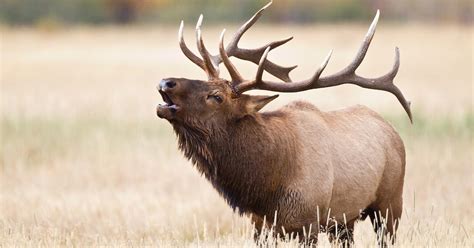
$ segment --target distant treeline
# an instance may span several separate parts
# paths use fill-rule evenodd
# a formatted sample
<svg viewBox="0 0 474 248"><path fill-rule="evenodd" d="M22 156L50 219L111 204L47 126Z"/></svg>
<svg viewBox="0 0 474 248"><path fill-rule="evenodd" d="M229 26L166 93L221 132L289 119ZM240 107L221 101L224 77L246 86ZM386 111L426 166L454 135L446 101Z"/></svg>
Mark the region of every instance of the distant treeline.
<svg viewBox="0 0 474 248"><path fill-rule="evenodd" d="M69 24L89 24L162 22L175 23L181 19L194 20L199 14L204 13L207 21L237 22L247 18L269 0L0 0L0 22L10 24L34 25L44 23ZM440 22L445 21L468 23L473 23L473 0L274 0L273 5L266 15L265 20L272 22L294 22L337 21L360 20L369 18L374 14L376 9L381 9L384 18L399 21L411 20Z"/></svg>

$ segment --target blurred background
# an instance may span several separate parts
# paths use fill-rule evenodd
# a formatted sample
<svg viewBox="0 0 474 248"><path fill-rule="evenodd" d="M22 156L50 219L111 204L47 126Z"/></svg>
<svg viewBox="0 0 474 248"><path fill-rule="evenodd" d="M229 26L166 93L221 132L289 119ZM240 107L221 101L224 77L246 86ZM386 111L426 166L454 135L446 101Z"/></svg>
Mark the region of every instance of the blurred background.
<svg viewBox="0 0 474 248"><path fill-rule="evenodd" d="M194 26L199 14L204 13L203 35L207 46L213 53L217 52L219 33L226 27L228 36L268 1L234 0L223 1L211 0L1 0L0 5L0 132L0 246L98 246L103 245L140 246L254 246L248 218L234 214L212 187L179 152L172 128L167 122L156 117L155 106L162 101L155 87L161 78L172 76L205 79L205 74L180 52L177 40L178 23L184 19L187 44L195 51ZM294 40L270 53L269 59L283 65L299 65L290 75L295 81L311 76L329 51L335 49L325 74L337 72L352 60L377 10L381 9L381 17L369 51L357 73L369 77L381 76L392 67L395 46L401 50L401 67L395 82L412 103L414 122L413 126L394 96L349 85L294 94L283 94L263 110L276 109L294 100L306 100L327 111L362 103L377 111L397 129L404 140L407 152L407 168L404 195L404 212L396 246L474 247L473 139L474 123L473 102L473 0L397 0L275 0L258 23L244 35L239 46L249 48L259 47L267 42L293 36ZM367 221L356 225L356 243L358 247L375 247L377 242ZM254 77L256 65L232 59L246 78ZM321 247L329 246L328 241L321 235ZM290 242L282 246L297 246Z"/></svg>
<svg viewBox="0 0 474 248"><path fill-rule="evenodd" d="M267 1L257 0L229 0L225 1L213 0L73 0L3 0L0 15L2 21L9 24L38 25L54 25L91 24L95 25L115 23L121 24L140 23L175 23L183 17L196 16L205 12L211 22L238 22L254 13L253 10L258 8ZM452 22L470 24L473 20L473 9L471 0L419 0L415 1L407 0L390 1L386 0L279 0L273 8L272 12L267 14L266 21L273 22L311 23L317 21L332 21L365 20L371 17L374 9L384 9L384 18L388 20L405 22L409 21Z"/></svg>

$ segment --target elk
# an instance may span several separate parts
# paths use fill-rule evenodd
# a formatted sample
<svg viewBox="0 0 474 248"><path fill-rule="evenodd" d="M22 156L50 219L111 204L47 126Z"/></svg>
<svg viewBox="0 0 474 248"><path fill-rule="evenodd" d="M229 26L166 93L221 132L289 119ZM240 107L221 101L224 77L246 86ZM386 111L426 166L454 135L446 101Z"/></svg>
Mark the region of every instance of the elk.
<svg viewBox="0 0 474 248"><path fill-rule="evenodd" d="M295 101L277 110L269 112L258 112L278 96L249 95L243 93L255 89L279 92L297 92L346 84L354 84L364 88L387 91L396 96L412 121L410 105L393 81L399 69L399 49L395 48L395 62L390 72L378 78L367 78L357 75L356 71L363 60L374 34L379 15L378 11L359 50L354 59L347 67L332 75L321 76L331 56L331 51L314 75L303 81L292 81L288 75L295 67L283 67L266 59L269 51L290 41L292 37L283 40L271 42L259 49L245 49L238 46L241 37L260 17L271 2L260 10L237 31L228 45L224 47L224 30L220 37L219 54L211 55L204 44L201 31L202 14L196 24L196 34L199 57L188 48L183 37L183 21L179 29L179 46L186 57L206 72L208 80L194 80L183 78L163 78L157 87L164 103L157 106L157 115L171 124L178 138L179 148L234 210L250 216L256 227L257 234L274 223L278 234L293 234L301 239L306 232L306 240L317 243L317 233L326 231L331 241L353 242L354 223L369 216L377 233L382 233L394 242L402 211L402 197L405 168L405 150L401 138L391 125L375 112L366 107L359 105L340 110L324 112L311 104L303 101ZM231 56L258 64L255 79L245 80L230 60ZM231 77L230 81L219 77L219 66L223 62ZM277 82L261 79L265 71L284 82ZM339 228L339 236L334 230ZM312 227L313 233L307 233Z"/></svg>

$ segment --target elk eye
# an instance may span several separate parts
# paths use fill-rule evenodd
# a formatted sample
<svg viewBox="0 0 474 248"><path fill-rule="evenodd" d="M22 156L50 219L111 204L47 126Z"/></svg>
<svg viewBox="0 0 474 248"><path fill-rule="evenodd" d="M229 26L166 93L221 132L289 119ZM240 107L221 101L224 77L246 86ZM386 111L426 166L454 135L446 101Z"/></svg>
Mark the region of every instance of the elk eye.
<svg viewBox="0 0 474 248"><path fill-rule="evenodd" d="M209 94L208 99L211 98L212 98L219 103L222 103L223 101L223 100L220 96L216 95L210 95Z"/></svg>

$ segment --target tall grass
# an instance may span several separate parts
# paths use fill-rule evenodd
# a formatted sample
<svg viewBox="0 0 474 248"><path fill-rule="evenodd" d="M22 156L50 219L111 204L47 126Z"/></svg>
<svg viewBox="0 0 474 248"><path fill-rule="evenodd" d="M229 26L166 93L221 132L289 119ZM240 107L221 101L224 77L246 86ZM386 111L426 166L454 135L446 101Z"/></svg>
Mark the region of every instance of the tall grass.
<svg viewBox="0 0 474 248"><path fill-rule="evenodd" d="M153 30L141 27L132 29L102 28L98 29L82 28L54 33L44 33L28 29L16 30L2 29L2 58L0 139L0 246L145 246L207 246L254 247L251 223L247 217L234 214L212 187L177 150L176 140L170 125L155 116L154 107L160 100L153 85L161 78L171 75L199 78L205 76L180 54L175 39L168 36L177 30L159 27ZM472 247L474 230L473 187L473 146L472 75L472 61L470 36L473 28L446 26L382 26L360 71L362 75L378 75L390 68L394 41L400 45L402 53L402 66L396 82L413 103L414 122L412 126L392 95L346 86L333 89L283 95L267 109L277 108L295 99L310 101L325 111L359 103L374 108L393 124L403 138L407 152L407 168L404 192L404 208L396 247ZM271 59L287 64L300 63L294 78L308 77L330 47L336 51L327 71L333 73L350 61L367 27L350 26L272 27L264 25L243 40L251 48L272 38L287 35L289 27L298 39L273 54ZM356 223L355 240L357 247L376 247L377 241L369 222ZM254 75L255 66L237 63L245 75ZM278 243L279 247L298 247L294 240ZM219 33L220 28L209 27L207 38ZM319 238L321 247L331 246L322 233ZM307 59L310 50L315 59ZM272 31L261 35L263 29ZM453 43L459 49L451 50Z"/></svg>

